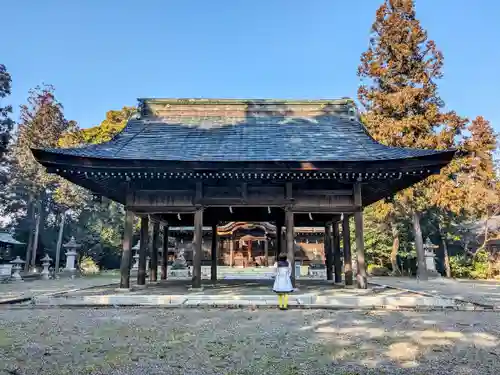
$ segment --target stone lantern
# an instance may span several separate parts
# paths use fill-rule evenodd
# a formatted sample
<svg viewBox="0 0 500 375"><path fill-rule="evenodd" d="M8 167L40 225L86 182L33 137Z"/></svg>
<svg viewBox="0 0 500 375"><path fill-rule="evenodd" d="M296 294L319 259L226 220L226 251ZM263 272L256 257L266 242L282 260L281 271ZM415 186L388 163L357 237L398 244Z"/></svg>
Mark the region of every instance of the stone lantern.
<svg viewBox="0 0 500 375"><path fill-rule="evenodd" d="M439 276L439 273L437 272L434 259L435 259L435 249L439 247L438 246L433 244L429 238L427 238L423 246L424 248L425 260L427 272L429 276L435 276L433 277Z"/></svg>
<svg viewBox="0 0 500 375"><path fill-rule="evenodd" d="M76 242L74 237L71 237L70 241L63 245L64 248L67 249L66 254L65 252L66 258L66 264L64 270L65 273L69 273L73 279L75 276L77 271L75 266L76 262L77 250L82 246Z"/></svg>
<svg viewBox="0 0 500 375"><path fill-rule="evenodd" d="M41 260L42 262L43 269L41 273L41 278L44 280L49 280L50 278L50 274L49 267L52 260L47 253Z"/></svg>
<svg viewBox="0 0 500 375"><path fill-rule="evenodd" d="M13 264L12 270L13 269L12 279L13 281L22 282L24 281L21 276L20 274L21 268L22 270L22 265L26 263L26 262L19 258L21 257L17 256L14 260L10 261L11 264Z"/></svg>
<svg viewBox="0 0 500 375"><path fill-rule="evenodd" d="M133 262L132 270L138 270L139 266L139 255L140 245L140 241L136 242L138 243L131 249L136 253L133 256L134 264Z"/></svg>

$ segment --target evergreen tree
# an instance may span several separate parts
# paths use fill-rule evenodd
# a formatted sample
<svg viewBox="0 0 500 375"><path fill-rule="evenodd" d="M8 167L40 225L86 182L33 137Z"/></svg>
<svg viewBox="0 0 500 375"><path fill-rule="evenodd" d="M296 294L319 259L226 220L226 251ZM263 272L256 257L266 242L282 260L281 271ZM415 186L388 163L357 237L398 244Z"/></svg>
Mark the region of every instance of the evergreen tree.
<svg viewBox="0 0 500 375"><path fill-rule="evenodd" d="M49 175L43 166L36 162L31 152L31 148L43 148L56 147L61 136L75 126L74 122L68 121L64 118L62 105L55 99L54 88L49 85L43 85L30 90L27 104L21 106L20 120L17 130L14 143L10 151L9 180L3 195L5 214L17 214L20 220L25 219L29 228L26 261L33 266L35 262L38 243L38 235L43 228L47 216L51 211L51 207L53 203L53 193L62 182L60 178L54 175Z"/></svg>
<svg viewBox="0 0 500 375"><path fill-rule="evenodd" d="M444 104L438 93L437 80L442 77L443 57L433 41L428 39L427 33L422 27L416 16L413 0L385 0L376 13L376 18L371 30L372 33L368 50L362 54L358 74L364 81L358 91L358 98L366 110L364 121L368 129L375 139L389 146L445 149L455 145L455 139L465 125L465 121L453 112L443 113ZM428 207L430 181L425 181L397 195L395 201L399 212L403 210L411 214L413 222L420 277L425 278L425 264L422 233L420 227L420 213ZM446 176L450 171L442 171Z"/></svg>
<svg viewBox="0 0 500 375"><path fill-rule="evenodd" d="M12 112L12 107L9 105L2 106L1 100L5 98L11 94L11 77L4 64L0 64L0 186L6 182L7 173L5 156L11 137L14 123L10 116Z"/></svg>
<svg viewBox="0 0 500 375"><path fill-rule="evenodd" d="M500 200L499 177L497 173L494 159L494 155L497 149L498 143L498 137L490 123L479 115L475 120L473 120L468 128L470 135L465 142L465 148L468 154L465 160L465 166L462 175L461 181L468 189L467 200L465 208L474 218L483 218L485 223L483 247L488 240L488 220L493 216L500 214Z"/></svg>

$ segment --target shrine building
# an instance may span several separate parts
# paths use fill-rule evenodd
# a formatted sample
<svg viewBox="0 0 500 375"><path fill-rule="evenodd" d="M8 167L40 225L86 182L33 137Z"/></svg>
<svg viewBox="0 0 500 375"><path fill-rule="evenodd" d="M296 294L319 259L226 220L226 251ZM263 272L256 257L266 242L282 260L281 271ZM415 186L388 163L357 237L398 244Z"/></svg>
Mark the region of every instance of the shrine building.
<svg viewBox="0 0 500 375"><path fill-rule="evenodd" d="M192 288L201 288L201 265L205 258L210 260L212 281L217 279L217 264L240 265L257 264L256 256L264 266L273 261L277 253L285 251L291 264L300 257L310 261L311 255L297 249L297 235L305 231L324 238L327 278L341 283L343 273L346 285L353 283L349 218L354 216L356 252L356 278L358 287L367 288L363 235L363 208L437 173L452 160L455 151L402 148L382 145L372 138L361 123L355 104L351 99L329 100L149 99L139 99L138 111L128 121L126 127L109 142L68 149L32 149L34 156L47 170L91 191L95 195L107 197L124 205L126 212L121 271L121 287L128 288L130 279L132 227L135 214L141 219L141 235L137 284L146 284L146 260L150 248L156 249L162 232L164 248L161 254L161 279L167 279L168 244L169 232L191 232L192 250ZM150 280L157 281L159 251L151 251ZM205 256L203 248L204 226L211 233L209 257ZM235 229L249 232L234 238ZM150 220L153 226L152 236L149 240Z"/></svg>

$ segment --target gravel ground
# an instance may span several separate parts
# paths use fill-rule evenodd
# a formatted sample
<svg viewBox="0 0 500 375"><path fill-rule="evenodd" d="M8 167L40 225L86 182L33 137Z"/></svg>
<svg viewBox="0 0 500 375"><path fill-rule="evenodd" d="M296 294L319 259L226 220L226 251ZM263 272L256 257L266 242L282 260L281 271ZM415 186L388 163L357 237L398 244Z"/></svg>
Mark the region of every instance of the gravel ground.
<svg viewBox="0 0 500 375"><path fill-rule="evenodd" d="M495 306L500 306L500 281L457 280L444 278L432 279L432 278L427 281L421 281L406 277L371 277L370 282L378 283L426 293L436 294L445 297L461 299L476 303Z"/></svg>
<svg viewBox="0 0 500 375"><path fill-rule="evenodd" d="M483 375L500 373L500 314L489 312L403 312L375 311L369 312L292 310L284 312L276 310L241 310L195 309L179 310L157 309L46 309L12 308L0 310L0 374L105 374L109 375L122 374L197 374L276 374L280 375L315 374L452 374Z"/></svg>

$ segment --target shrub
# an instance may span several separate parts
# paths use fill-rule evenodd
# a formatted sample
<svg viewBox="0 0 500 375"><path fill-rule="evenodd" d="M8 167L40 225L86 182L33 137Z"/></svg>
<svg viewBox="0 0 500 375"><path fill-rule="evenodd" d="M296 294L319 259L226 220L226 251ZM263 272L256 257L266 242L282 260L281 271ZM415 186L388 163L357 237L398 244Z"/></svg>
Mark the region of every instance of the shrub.
<svg viewBox="0 0 500 375"><path fill-rule="evenodd" d="M480 250L475 253L472 265L471 277L475 279L484 279L488 278L490 271L489 257L488 253L484 250Z"/></svg>
<svg viewBox="0 0 500 375"><path fill-rule="evenodd" d="M80 269L81 273L85 275L89 275L96 274L100 272L100 270L96 263L91 257L85 256L81 258L80 263Z"/></svg>
<svg viewBox="0 0 500 375"><path fill-rule="evenodd" d="M470 260L466 256L462 255L456 255L450 257L450 265L452 277L461 278L471 278L472 265Z"/></svg>

